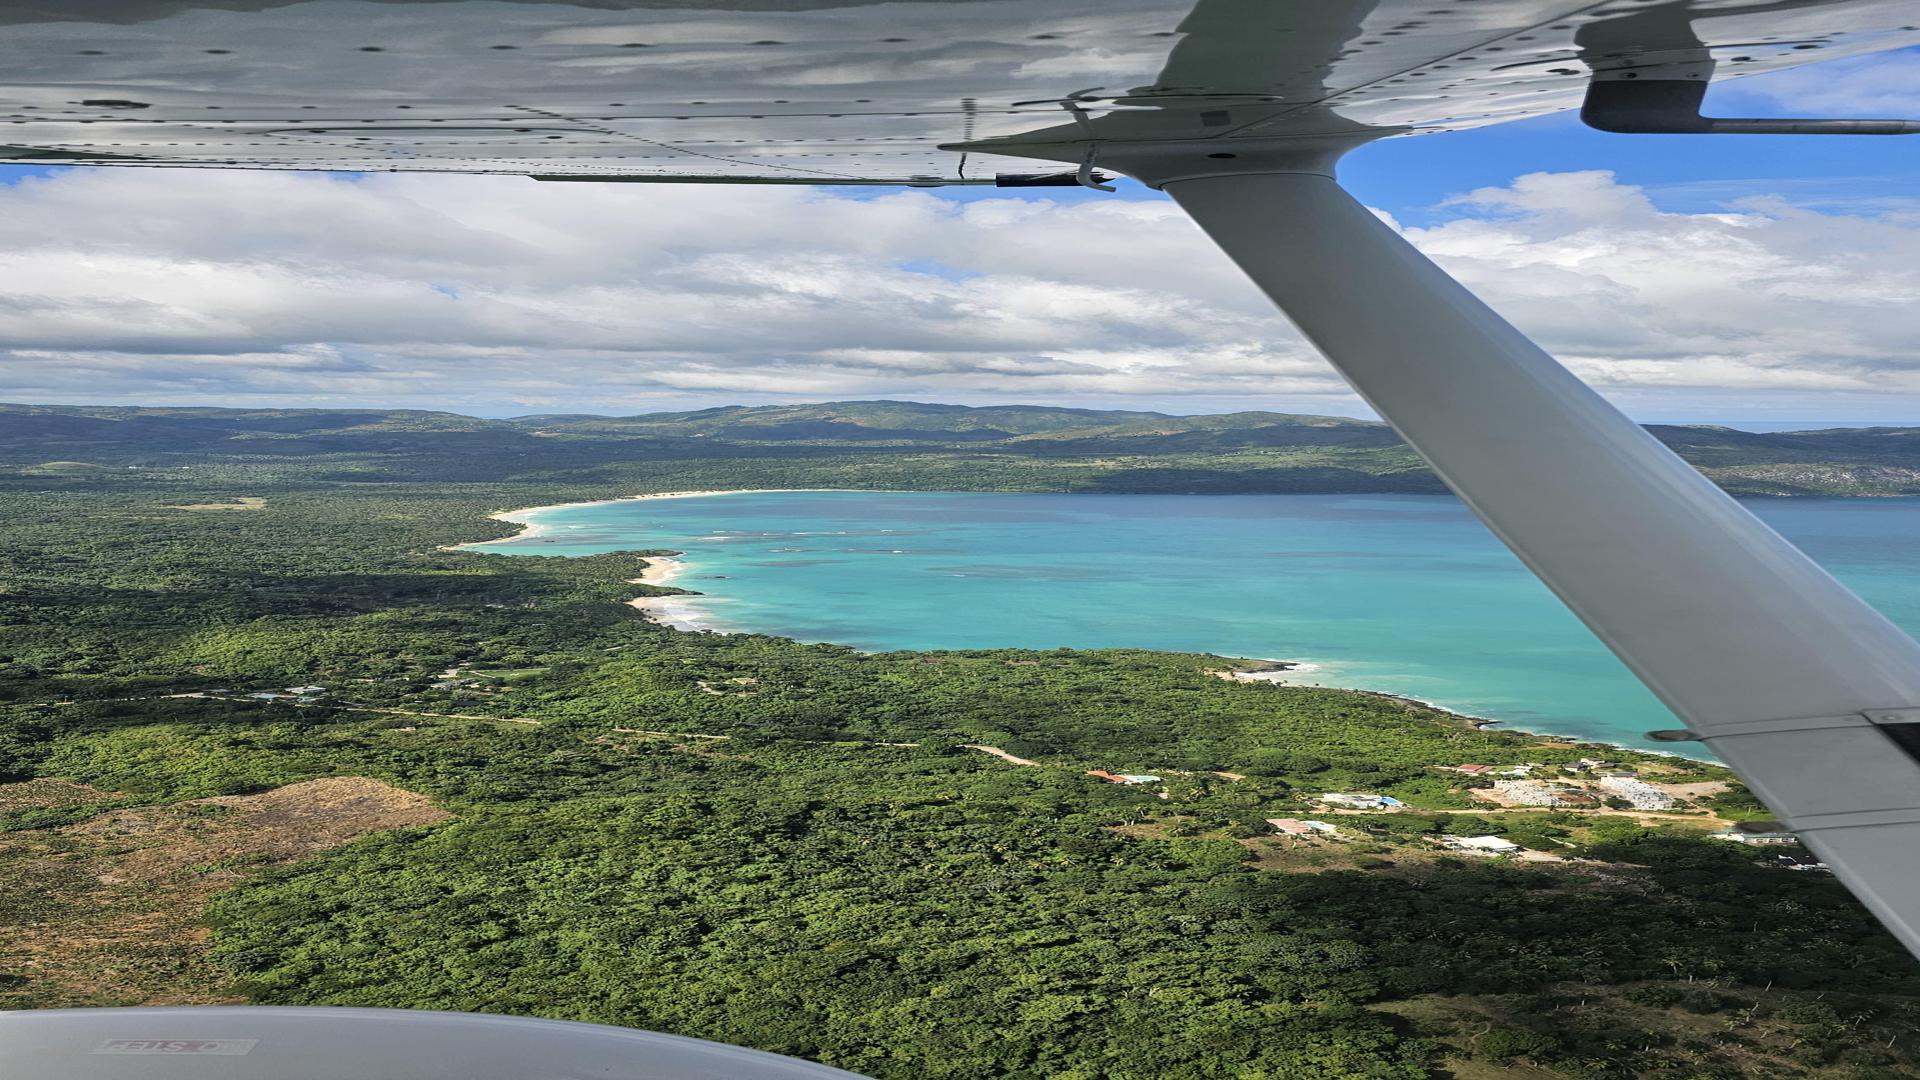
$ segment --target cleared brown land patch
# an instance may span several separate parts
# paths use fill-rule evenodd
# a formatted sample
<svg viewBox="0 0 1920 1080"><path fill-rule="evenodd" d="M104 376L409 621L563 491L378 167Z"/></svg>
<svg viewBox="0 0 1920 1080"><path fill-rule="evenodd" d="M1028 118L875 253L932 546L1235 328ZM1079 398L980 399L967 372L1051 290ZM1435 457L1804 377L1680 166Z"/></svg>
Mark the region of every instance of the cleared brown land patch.
<svg viewBox="0 0 1920 1080"><path fill-rule="evenodd" d="M0 813L37 809L51 809L84 804L113 797L111 793L84 785L56 779L41 778L20 782L0 783Z"/></svg>
<svg viewBox="0 0 1920 1080"><path fill-rule="evenodd" d="M1316 873L1332 870L1357 869L1357 857L1338 842L1306 837L1285 836L1263 837L1236 840L1253 855L1248 865L1263 871L1287 873Z"/></svg>
<svg viewBox="0 0 1920 1080"><path fill-rule="evenodd" d="M1001 748L982 744L961 744L962 748L973 750L993 756L1013 764L1023 766L1038 767L1041 763L1015 755Z"/></svg>
<svg viewBox="0 0 1920 1080"><path fill-rule="evenodd" d="M169 506L172 509L200 512L209 511L253 511L265 509L266 501L264 497L239 497L231 501L222 503L206 503Z"/></svg>
<svg viewBox="0 0 1920 1080"><path fill-rule="evenodd" d="M234 1000L224 975L210 964L202 911L210 895L260 873L378 831L437 823L450 817L423 796L368 778L332 776L252 795L216 797L176 804L111 810L76 825L18 832L0 837L0 958L0 1008L217 1003Z"/></svg>
<svg viewBox="0 0 1920 1080"><path fill-rule="evenodd" d="M1730 788L1729 782L1721 781L1704 781L1700 782L1663 784L1657 786L1669 794L1682 799L1697 799L1715 796L1726 793Z"/></svg>

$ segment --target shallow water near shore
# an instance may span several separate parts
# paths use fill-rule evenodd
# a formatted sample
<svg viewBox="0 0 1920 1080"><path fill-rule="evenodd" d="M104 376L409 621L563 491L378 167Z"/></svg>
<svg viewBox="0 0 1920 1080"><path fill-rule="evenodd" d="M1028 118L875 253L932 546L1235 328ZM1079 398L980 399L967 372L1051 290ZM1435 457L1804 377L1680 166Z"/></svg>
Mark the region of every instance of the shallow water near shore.
<svg viewBox="0 0 1920 1080"><path fill-rule="evenodd" d="M1133 647L1300 661L1313 665L1293 681L1390 692L1530 730L1651 748L1641 735L1677 722L1456 500L1446 496L1287 496L1046 495L827 491L747 493L574 505L512 515L536 526L525 536L475 547L508 554L569 555L647 548L683 550L686 569L672 583L709 596L674 606L674 617L716 629L762 632L867 649ZM1920 630L1920 498L1753 500L1746 504L1903 627Z"/></svg>

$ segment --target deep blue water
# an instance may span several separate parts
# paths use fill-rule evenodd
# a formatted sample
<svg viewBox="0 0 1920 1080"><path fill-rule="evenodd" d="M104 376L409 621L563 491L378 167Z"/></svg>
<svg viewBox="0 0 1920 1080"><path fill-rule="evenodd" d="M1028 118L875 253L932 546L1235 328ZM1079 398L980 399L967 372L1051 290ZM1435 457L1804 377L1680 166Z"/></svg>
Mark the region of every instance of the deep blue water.
<svg viewBox="0 0 1920 1080"><path fill-rule="evenodd" d="M672 583L710 596L686 606L699 624L847 644L870 650L993 647L1143 647L1306 662L1316 666L1296 681L1388 691L1529 729L1642 745L1642 732L1676 725L1671 715L1455 500L1446 496L1195 496L822 492L780 492L618 502L549 509L527 516L541 531L480 550L549 556L661 547L685 551L688 570ZM1920 629L1920 499L1753 500L1748 505L1904 627Z"/></svg>

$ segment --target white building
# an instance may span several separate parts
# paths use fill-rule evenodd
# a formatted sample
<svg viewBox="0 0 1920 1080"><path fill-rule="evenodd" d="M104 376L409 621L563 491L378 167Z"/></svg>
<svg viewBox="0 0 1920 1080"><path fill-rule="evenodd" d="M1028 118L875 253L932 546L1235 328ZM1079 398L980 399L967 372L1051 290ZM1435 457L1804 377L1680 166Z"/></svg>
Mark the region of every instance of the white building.
<svg viewBox="0 0 1920 1080"><path fill-rule="evenodd" d="M1666 792L1635 777L1613 776L1603 776L1597 782L1599 787L1610 794L1626 800L1636 809L1655 810L1665 810L1674 807L1674 798Z"/></svg>
<svg viewBox="0 0 1920 1080"><path fill-rule="evenodd" d="M1709 834L1709 838L1725 840L1751 845L1772 846L1798 844L1798 839L1794 833L1782 831L1754 831L1736 828L1718 831Z"/></svg>
<svg viewBox="0 0 1920 1080"><path fill-rule="evenodd" d="M1493 835L1466 837L1444 835L1440 838L1447 846L1464 851L1492 855L1511 854L1521 850L1520 845Z"/></svg>
<svg viewBox="0 0 1920 1080"><path fill-rule="evenodd" d="M1331 806L1354 809L1380 809L1390 805L1401 805L1398 801L1374 794L1356 793L1323 793L1320 797L1320 801Z"/></svg>
<svg viewBox="0 0 1920 1080"><path fill-rule="evenodd" d="M1162 778L1158 776L1147 774L1118 774L1118 781L1127 784L1147 784L1161 782Z"/></svg>

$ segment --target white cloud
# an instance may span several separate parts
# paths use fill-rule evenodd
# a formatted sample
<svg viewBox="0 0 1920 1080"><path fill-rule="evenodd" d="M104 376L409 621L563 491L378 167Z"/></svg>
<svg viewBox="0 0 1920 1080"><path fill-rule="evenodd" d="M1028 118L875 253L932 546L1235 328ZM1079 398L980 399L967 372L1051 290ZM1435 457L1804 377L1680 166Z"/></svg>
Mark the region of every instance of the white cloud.
<svg viewBox="0 0 1920 1080"><path fill-rule="evenodd" d="M351 179L279 173L72 170L0 188L0 400L403 405L494 411L622 411L722 401L866 396L1063 401L1211 408L1320 401L1330 410L1352 408L1344 386L1171 203L1163 200L1059 201L1008 197L959 202L917 191L855 199L826 190L536 183L512 178L391 175ZM1714 213L1673 214L1605 173L1536 174L1452 199L1445 221L1406 234L1587 377L1636 401L1724 400L1727 394L1920 394L1920 219L1910 213L1839 213L1753 198Z"/></svg>
<svg viewBox="0 0 1920 1080"><path fill-rule="evenodd" d="M1911 302L1920 292L1920 225L1902 218L1810 211L1773 198L1740 199L1724 212L1681 214L1661 211L1639 191L1602 172L1524 175L1507 187L1475 191L1454 202L1479 214L1408 235L1587 378L1606 388L1687 387L1728 390L1876 391L1909 394L1920 390L1920 311Z"/></svg>
<svg viewBox="0 0 1920 1080"><path fill-rule="evenodd" d="M1823 62L1735 80L1713 90L1707 113L1717 115L1733 115L1729 107L1759 107L1758 111L1807 117L1915 118L1920 102L1920 49L1905 49Z"/></svg>

